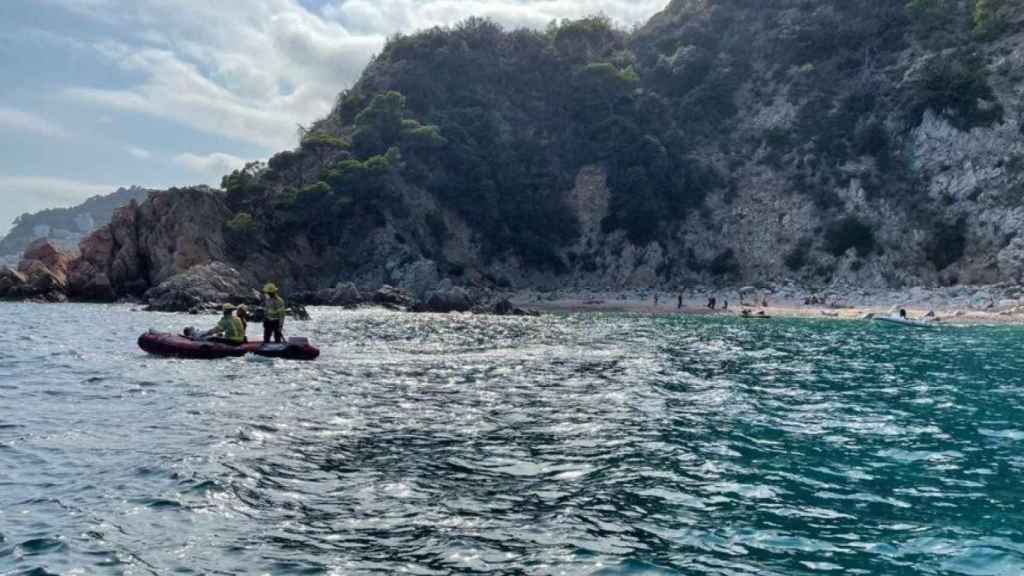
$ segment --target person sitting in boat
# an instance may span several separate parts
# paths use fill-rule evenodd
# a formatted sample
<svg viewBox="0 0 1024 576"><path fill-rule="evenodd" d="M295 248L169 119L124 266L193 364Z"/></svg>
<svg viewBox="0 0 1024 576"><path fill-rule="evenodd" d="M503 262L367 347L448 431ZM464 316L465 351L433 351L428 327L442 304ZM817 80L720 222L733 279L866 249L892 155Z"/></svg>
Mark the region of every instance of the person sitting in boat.
<svg viewBox="0 0 1024 576"><path fill-rule="evenodd" d="M237 308L231 304L225 304L223 308L223 315L219 323L212 329L205 334L208 341L235 346L239 346L245 342L245 329L241 320L233 314Z"/></svg>
<svg viewBox="0 0 1024 576"><path fill-rule="evenodd" d="M243 335L247 334L247 329L248 323L251 318L251 314L246 304L243 304L238 306L235 313L237 318L241 321L243 328ZM245 337L243 341L247 341L247 337Z"/></svg>
<svg viewBox="0 0 1024 576"><path fill-rule="evenodd" d="M285 303L278 293L278 288L273 283L269 283L264 286L263 292L265 296L264 300L265 318L263 323L264 331L263 343L269 343L272 335L275 343L283 343L284 339L283 334L283 325L287 310Z"/></svg>

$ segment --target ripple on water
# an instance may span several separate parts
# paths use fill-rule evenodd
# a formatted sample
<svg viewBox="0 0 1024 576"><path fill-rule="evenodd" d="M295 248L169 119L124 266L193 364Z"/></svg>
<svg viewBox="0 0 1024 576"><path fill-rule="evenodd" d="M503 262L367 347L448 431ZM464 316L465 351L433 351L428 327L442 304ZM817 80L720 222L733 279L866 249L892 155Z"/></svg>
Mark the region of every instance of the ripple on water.
<svg viewBox="0 0 1024 576"><path fill-rule="evenodd" d="M322 360L309 364L239 360L205 363L151 360L131 348L138 333L150 327L170 330L199 319L134 312L122 307L14 307L7 310L24 335L38 322L58 332L27 347L0 333L0 573L30 570L167 573L450 573L799 575L816 573L905 574L1019 574L1024 560L1024 512L1017 472L1024 471L1024 392L1015 384L1024 362L1014 351L1017 331L937 330L926 335L877 330L861 323L662 318L604 315L511 319L459 316L408 316L377 311L314 310L315 321L291 326L324 344ZM106 335L76 357L70 351L82 347L81 325L104 325Z"/></svg>

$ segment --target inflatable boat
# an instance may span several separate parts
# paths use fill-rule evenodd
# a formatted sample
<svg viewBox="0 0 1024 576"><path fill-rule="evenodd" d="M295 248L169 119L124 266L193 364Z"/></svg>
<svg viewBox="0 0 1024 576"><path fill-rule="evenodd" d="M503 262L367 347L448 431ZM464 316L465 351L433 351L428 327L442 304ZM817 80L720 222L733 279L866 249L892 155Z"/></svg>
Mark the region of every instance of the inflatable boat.
<svg viewBox="0 0 1024 576"><path fill-rule="evenodd" d="M209 341L191 339L178 335L151 331L139 337L138 346L147 353L159 356L192 359L217 359L243 356L247 354L252 354L265 357L293 360L315 360L321 352L304 338L290 338L283 344L256 342L247 342L237 346L233 346Z"/></svg>
<svg viewBox="0 0 1024 576"><path fill-rule="evenodd" d="M873 320L877 323L909 327L926 328L931 328L936 325L932 322L928 322L897 317L885 316L876 316Z"/></svg>

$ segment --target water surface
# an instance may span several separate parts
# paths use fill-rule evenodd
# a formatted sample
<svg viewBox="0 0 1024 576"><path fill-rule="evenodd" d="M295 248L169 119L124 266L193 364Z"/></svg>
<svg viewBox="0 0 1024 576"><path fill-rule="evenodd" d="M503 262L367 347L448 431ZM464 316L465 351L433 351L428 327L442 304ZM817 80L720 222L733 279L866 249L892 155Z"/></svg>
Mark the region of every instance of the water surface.
<svg viewBox="0 0 1024 576"><path fill-rule="evenodd" d="M1016 575L1024 573L1024 379L1020 329L977 327L920 331L835 321L756 321L615 315L553 316L533 319L403 315L380 311L314 310L314 321L288 325L321 343L324 356L314 364L246 358L204 362L147 358L133 342L146 328L175 329L186 323L212 324L216 319L145 313L122 307L3 305L0 341L0 574L474 574L917 574Z"/></svg>

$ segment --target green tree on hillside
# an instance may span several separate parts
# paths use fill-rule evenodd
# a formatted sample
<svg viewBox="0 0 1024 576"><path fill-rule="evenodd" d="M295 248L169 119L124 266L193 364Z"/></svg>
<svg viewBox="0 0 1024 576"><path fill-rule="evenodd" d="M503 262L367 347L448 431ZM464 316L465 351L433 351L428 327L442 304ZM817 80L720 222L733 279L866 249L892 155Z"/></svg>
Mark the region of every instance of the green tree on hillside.
<svg viewBox="0 0 1024 576"><path fill-rule="evenodd" d="M632 92L639 85L639 77L631 67L621 71L613 64L607 62L591 63L576 72L575 82L580 99L592 106L596 104L600 107L600 111L608 117L615 115L616 111L616 104Z"/></svg>
<svg viewBox="0 0 1024 576"><path fill-rule="evenodd" d="M316 132L311 131L304 134L300 144L300 150L304 153L311 155L315 158L317 165L321 170L325 168L327 163L331 157L345 153L349 151L351 147L348 143L333 135L323 132L316 131Z"/></svg>
<svg viewBox="0 0 1024 576"><path fill-rule="evenodd" d="M973 23L973 30L977 36L983 39L990 39L996 36L1005 30L1007 26L1006 14L1003 12L1008 9L1007 0L974 0Z"/></svg>

